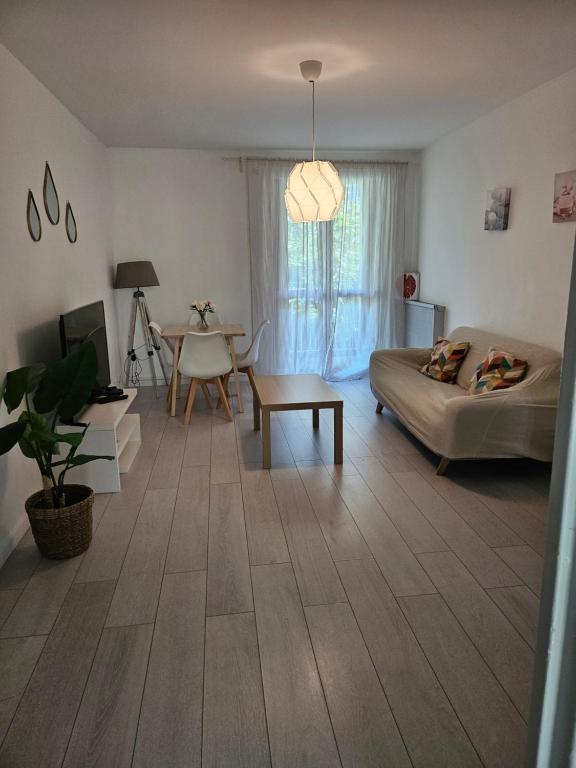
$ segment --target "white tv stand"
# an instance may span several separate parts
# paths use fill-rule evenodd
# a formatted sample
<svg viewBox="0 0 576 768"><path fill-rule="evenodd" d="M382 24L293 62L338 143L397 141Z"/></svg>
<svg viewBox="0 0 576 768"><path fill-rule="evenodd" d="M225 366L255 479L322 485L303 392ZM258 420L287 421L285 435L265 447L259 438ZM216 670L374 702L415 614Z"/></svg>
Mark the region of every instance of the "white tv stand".
<svg viewBox="0 0 576 768"><path fill-rule="evenodd" d="M117 492L121 490L120 474L128 472L141 445L140 414L127 412L137 394L137 389L123 389L128 398L104 404L91 404L77 417L79 421L90 424L85 436L77 453L82 454L114 456L113 460L99 460L71 469L67 475L68 482L84 484L92 488L95 493ZM82 427L61 425L58 430L63 432L80 431Z"/></svg>

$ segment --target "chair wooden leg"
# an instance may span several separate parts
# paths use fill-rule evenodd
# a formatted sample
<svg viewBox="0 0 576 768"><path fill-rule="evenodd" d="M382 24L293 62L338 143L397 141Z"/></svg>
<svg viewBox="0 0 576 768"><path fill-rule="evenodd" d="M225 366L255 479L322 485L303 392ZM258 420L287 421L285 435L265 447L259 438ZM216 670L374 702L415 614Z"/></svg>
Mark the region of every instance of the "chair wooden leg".
<svg viewBox="0 0 576 768"><path fill-rule="evenodd" d="M229 380L232 372L230 372L221 377L223 388L227 398L230 398L229 391ZM217 409L221 404L221 399L219 396L217 403Z"/></svg>
<svg viewBox="0 0 576 768"><path fill-rule="evenodd" d="M253 397L256 397L256 387L254 377L254 373L252 368L251 366L247 368L246 367L245 371L248 377L251 388L253 392Z"/></svg>
<svg viewBox="0 0 576 768"><path fill-rule="evenodd" d="M376 406L376 413L378 414L382 413L383 409L383 404L379 402L378 402Z"/></svg>
<svg viewBox="0 0 576 768"><path fill-rule="evenodd" d="M190 385L188 394L187 399L185 411L185 425L188 425L190 422L192 409L195 396L198 382L196 379L192 379Z"/></svg>
<svg viewBox="0 0 576 768"><path fill-rule="evenodd" d="M233 422L233 416L230 407L221 379L217 376L214 381L217 387L220 397L219 403L221 402L227 415L229 420Z"/></svg>
<svg viewBox="0 0 576 768"><path fill-rule="evenodd" d="M438 465L435 473L437 476L441 476L445 474L447 468L450 462L449 458L443 457L442 457Z"/></svg>
<svg viewBox="0 0 576 768"><path fill-rule="evenodd" d="M168 406L170 403L172 387L173 374L172 374L168 388L168 389L166 398Z"/></svg>
<svg viewBox="0 0 576 768"><path fill-rule="evenodd" d="M180 372L178 372L177 375L177 397L178 399L181 395L181 382L182 376Z"/></svg>
<svg viewBox="0 0 576 768"><path fill-rule="evenodd" d="M212 410L212 403L207 385L205 382L201 382L200 384L203 395L206 403L209 409Z"/></svg>

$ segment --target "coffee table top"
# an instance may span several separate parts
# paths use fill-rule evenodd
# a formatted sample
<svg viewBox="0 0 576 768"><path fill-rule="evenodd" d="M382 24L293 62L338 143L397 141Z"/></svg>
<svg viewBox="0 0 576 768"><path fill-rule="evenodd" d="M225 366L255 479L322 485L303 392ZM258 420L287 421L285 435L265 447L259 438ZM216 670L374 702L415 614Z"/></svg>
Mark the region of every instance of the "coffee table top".
<svg viewBox="0 0 576 768"><path fill-rule="evenodd" d="M319 376L314 374L255 376L255 384L261 406L279 410L294 410L312 408L331 407L343 402L342 396L334 390Z"/></svg>

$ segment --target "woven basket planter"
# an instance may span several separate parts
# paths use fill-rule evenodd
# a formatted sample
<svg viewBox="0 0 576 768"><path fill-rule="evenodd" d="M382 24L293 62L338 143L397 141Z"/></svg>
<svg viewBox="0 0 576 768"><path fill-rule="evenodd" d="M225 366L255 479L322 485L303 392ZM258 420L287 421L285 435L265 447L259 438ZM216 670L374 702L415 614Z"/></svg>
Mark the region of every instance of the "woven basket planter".
<svg viewBox="0 0 576 768"><path fill-rule="evenodd" d="M65 485L66 496L72 503L66 507L57 508L46 506L47 495L45 491L38 491L28 498L25 505L36 544L43 557L50 559L67 559L79 555L89 547L92 536L92 511L94 496L93 490L85 485Z"/></svg>

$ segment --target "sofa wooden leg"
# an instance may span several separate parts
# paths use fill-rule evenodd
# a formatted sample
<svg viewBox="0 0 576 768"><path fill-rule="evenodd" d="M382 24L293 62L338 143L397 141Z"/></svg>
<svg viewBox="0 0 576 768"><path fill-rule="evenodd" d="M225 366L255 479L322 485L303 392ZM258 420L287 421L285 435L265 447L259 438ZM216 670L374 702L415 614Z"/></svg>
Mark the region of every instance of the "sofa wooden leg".
<svg viewBox="0 0 576 768"><path fill-rule="evenodd" d="M383 411L383 404L379 402L378 402L376 406L376 413L379 414Z"/></svg>
<svg viewBox="0 0 576 768"><path fill-rule="evenodd" d="M442 457L438 465L435 473L437 476L441 476L445 474L447 468L450 462L449 458L443 457Z"/></svg>

